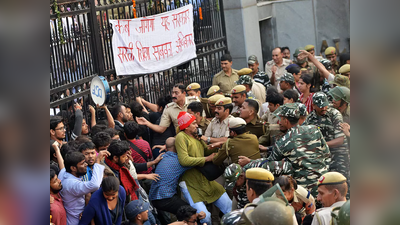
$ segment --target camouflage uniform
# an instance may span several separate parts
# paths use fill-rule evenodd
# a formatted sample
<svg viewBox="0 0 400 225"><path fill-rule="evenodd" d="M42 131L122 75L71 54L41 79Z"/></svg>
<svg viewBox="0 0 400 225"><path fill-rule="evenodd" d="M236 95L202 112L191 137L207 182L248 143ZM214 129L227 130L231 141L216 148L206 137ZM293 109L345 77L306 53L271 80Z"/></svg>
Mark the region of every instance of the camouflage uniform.
<svg viewBox="0 0 400 225"><path fill-rule="evenodd" d="M254 82L250 76L248 75L243 75L241 76L240 77L238 81L236 81L237 86L238 85L245 85L243 84L252 85L254 88ZM252 87L252 90L250 90L250 91L246 93L246 98L252 99L256 99L256 98L252 91L254 89Z"/></svg>
<svg viewBox="0 0 400 225"><path fill-rule="evenodd" d="M308 189L315 197L317 194L317 181L320 176L328 171L329 157L329 148L326 143L326 142L318 128L312 125L301 125L303 126L296 125L288 130L286 134L282 138L278 140L273 147L271 155L267 159L271 161L286 159L292 164L294 172L293 176L297 183ZM299 118L300 114L298 106L295 104L284 104L277 115L285 117Z"/></svg>
<svg viewBox="0 0 400 225"><path fill-rule="evenodd" d="M266 89L267 90L270 85L271 87L271 83L269 77L265 74L266 73L262 71L258 71L254 76L253 78L255 82L257 82L263 84Z"/></svg>
<svg viewBox="0 0 400 225"><path fill-rule="evenodd" d="M325 115L320 116L316 114L315 110L310 113L305 122L305 124L309 125L313 125L317 126L320 130L325 140L328 142L337 138L344 137L344 141L342 145L334 148L330 148L331 156L331 163L329 167L329 171L335 171L340 173L345 176L349 186L350 182L349 170L350 168L350 161L347 140L344 134L340 128L340 123L343 123L343 118L340 112L336 109L328 107L327 111ZM316 92L313 97L313 104L315 104L321 108L329 104L326 95L320 92Z"/></svg>

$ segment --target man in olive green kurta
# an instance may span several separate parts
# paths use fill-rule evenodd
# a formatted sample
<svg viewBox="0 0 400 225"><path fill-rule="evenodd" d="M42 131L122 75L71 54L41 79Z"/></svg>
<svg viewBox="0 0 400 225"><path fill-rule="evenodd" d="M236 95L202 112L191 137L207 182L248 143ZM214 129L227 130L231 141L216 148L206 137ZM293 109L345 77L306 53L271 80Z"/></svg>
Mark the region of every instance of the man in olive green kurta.
<svg viewBox="0 0 400 225"><path fill-rule="evenodd" d="M206 218L200 221L202 223L211 224L211 215L204 203L213 203L225 214L231 211L232 202L222 186L215 181L209 181L197 168L192 168L184 173L182 177L179 185L186 199L192 207L197 209L198 212L202 211L206 213ZM209 150L206 144L197 137L197 124L194 116L182 111L178 117L179 126L181 131L176 135L175 147L177 151L179 161L182 166L187 166L191 167L202 166L207 162L211 162L214 155L213 150ZM205 155L209 155L206 158Z"/></svg>

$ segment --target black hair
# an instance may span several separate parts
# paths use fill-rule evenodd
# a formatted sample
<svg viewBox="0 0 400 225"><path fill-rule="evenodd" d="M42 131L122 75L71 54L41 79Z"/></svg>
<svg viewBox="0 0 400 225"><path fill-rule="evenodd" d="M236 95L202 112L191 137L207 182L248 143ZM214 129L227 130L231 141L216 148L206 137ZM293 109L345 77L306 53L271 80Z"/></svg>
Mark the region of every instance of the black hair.
<svg viewBox="0 0 400 225"><path fill-rule="evenodd" d="M79 147L78 143L74 141L71 141L66 144L63 144L60 150L62 156L65 160L66 155L71 152L78 151Z"/></svg>
<svg viewBox="0 0 400 225"><path fill-rule="evenodd" d="M202 114L203 110L203 106L201 102L195 101L193 102L192 102L188 105L187 109L189 109L195 113L200 113L200 115Z"/></svg>
<svg viewBox="0 0 400 225"><path fill-rule="evenodd" d="M59 123L63 122L63 118L60 116L50 116L50 128L51 130L55 130Z"/></svg>
<svg viewBox="0 0 400 225"><path fill-rule="evenodd" d="M55 177L56 173L56 171L54 169L50 168L50 180L51 180Z"/></svg>
<svg viewBox="0 0 400 225"><path fill-rule="evenodd" d="M111 110L111 113L114 119L117 119L118 115L122 110L122 106L124 106L124 104L120 103L118 103L114 105Z"/></svg>
<svg viewBox="0 0 400 225"><path fill-rule="evenodd" d="M85 156L80 152L76 151L70 151L72 152L68 152L66 155L64 163L65 163L65 167L66 171L70 173L72 172L71 167L72 166L78 167L77 166L77 164L82 161L85 160Z"/></svg>
<svg viewBox="0 0 400 225"><path fill-rule="evenodd" d="M139 103L140 102L132 101L130 105L131 112L134 118L139 117L141 117L143 114L143 106Z"/></svg>
<svg viewBox="0 0 400 225"><path fill-rule="evenodd" d="M348 53L342 53L339 58L340 64L339 68L345 64L346 64L346 61L349 60L350 60L350 54Z"/></svg>
<svg viewBox="0 0 400 225"><path fill-rule="evenodd" d="M276 87L274 86L269 86L266 92L267 98L269 94L270 95L274 93L279 93Z"/></svg>
<svg viewBox="0 0 400 225"><path fill-rule="evenodd" d="M247 102L249 107L252 107L257 115L258 112L259 110L259 105L257 101L253 99L246 99L245 102Z"/></svg>
<svg viewBox="0 0 400 225"><path fill-rule="evenodd" d="M283 191L288 191L292 188L294 188L294 190L297 190L297 183L295 179L294 180L292 176L281 175L283 176L280 176L274 180L274 185L278 183Z"/></svg>
<svg viewBox="0 0 400 225"><path fill-rule="evenodd" d="M294 65L288 68L287 71L288 73L295 74L299 74L301 69L300 66L299 66L296 64L294 64Z"/></svg>
<svg viewBox="0 0 400 225"><path fill-rule="evenodd" d="M184 93L185 92L186 94L186 86L184 84L180 83L176 84L172 87L176 88L179 88L182 93Z"/></svg>
<svg viewBox="0 0 400 225"><path fill-rule="evenodd" d="M94 146L93 142L84 142L86 143L82 143L79 147L79 152L83 152L84 150L91 149L95 149L95 144Z"/></svg>
<svg viewBox="0 0 400 225"><path fill-rule="evenodd" d="M109 153L110 151L110 156L108 156L108 159L112 160L114 156L120 157L121 156L126 153L126 152L130 150L130 146L127 141L123 141L113 140L108 148Z"/></svg>
<svg viewBox="0 0 400 225"><path fill-rule="evenodd" d="M104 132L98 132L92 139L92 141L95 145L96 149L100 149L98 148L102 147L106 146L110 144L112 139L108 133Z"/></svg>
<svg viewBox="0 0 400 225"><path fill-rule="evenodd" d="M286 47L282 47L280 48L282 52L287 49L288 50L290 51L289 47L285 46Z"/></svg>
<svg viewBox="0 0 400 225"><path fill-rule="evenodd" d="M112 128L107 128L103 131L109 134L111 138L112 138L117 135L119 135L119 133L116 129Z"/></svg>
<svg viewBox="0 0 400 225"><path fill-rule="evenodd" d="M156 103L158 106L163 108L164 111L165 107L168 103L172 102L172 97L170 95L166 95L168 96L158 98L157 103Z"/></svg>
<svg viewBox="0 0 400 225"><path fill-rule="evenodd" d="M252 179L247 179L247 188L250 189L250 188L254 190L257 196L259 196L272 187L272 183L267 181L256 180Z"/></svg>
<svg viewBox="0 0 400 225"><path fill-rule="evenodd" d="M55 150L53 146L52 145L55 141L54 140L50 140L50 160L52 160L55 156L54 157L55 151Z"/></svg>
<svg viewBox="0 0 400 225"><path fill-rule="evenodd" d="M280 93L272 93L269 95L267 95L266 101L269 103L271 103L275 105L278 104L283 105L283 95Z"/></svg>
<svg viewBox="0 0 400 225"><path fill-rule="evenodd" d="M108 128L106 127L108 126L101 124L97 124L91 128L91 136L93 137L98 133L103 131Z"/></svg>
<svg viewBox="0 0 400 225"><path fill-rule="evenodd" d="M177 212L176 215L178 221L186 221L190 220L190 217L197 213L197 210L189 205L184 205L180 207Z"/></svg>
<svg viewBox="0 0 400 225"><path fill-rule="evenodd" d="M228 53L227 53L223 55L222 56L220 61L227 61L232 62L232 56Z"/></svg>
<svg viewBox="0 0 400 225"><path fill-rule="evenodd" d="M230 103L223 106L224 108L224 112L227 108L229 111L229 115L232 111L233 109L233 105L234 104Z"/></svg>
<svg viewBox="0 0 400 225"><path fill-rule="evenodd" d="M132 121L127 121L129 122L125 123L123 128L124 130L124 132L127 138L128 139L130 140L135 139L140 132L140 128L138 124L136 122Z"/></svg>
<svg viewBox="0 0 400 225"><path fill-rule="evenodd" d="M91 140L88 136L84 135L79 135L75 140L75 142L79 145L80 145L87 142L91 142Z"/></svg>
<svg viewBox="0 0 400 225"><path fill-rule="evenodd" d="M289 99L293 99L294 102L298 102L299 98L298 94L295 90L291 89L289 89L283 92L283 96Z"/></svg>
<svg viewBox="0 0 400 225"><path fill-rule="evenodd" d="M308 84L312 84L312 81L313 77L309 74L302 74L300 78L301 79L302 79L304 83Z"/></svg>
<svg viewBox="0 0 400 225"><path fill-rule="evenodd" d="M113 191L113 192L117 191L117 192L119 191L119 187L120 183L118 178L114 176L106 176L108 177L104 177L101 184L102 190L102 191L106 193L107 192Z"/></svg>

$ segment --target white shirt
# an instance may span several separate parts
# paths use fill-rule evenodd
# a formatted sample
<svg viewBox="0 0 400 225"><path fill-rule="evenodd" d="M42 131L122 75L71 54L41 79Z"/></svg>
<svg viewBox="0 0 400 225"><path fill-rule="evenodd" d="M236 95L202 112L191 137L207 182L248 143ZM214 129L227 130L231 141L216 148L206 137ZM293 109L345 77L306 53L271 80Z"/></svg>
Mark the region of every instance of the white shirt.
<svg viewBox="0 0 400 225"><path fill-rule="evenodd" d="M339 206L341 206L347 201L340 201L333 204L329 207L327 207L321 208L316 211L311 225L330 225L330 222L332 218L331 215L332 209ZM321 222L321 224L318 219L318 218L318 216ZM336 213L334 214L337 214L337 210Z"/></svg>

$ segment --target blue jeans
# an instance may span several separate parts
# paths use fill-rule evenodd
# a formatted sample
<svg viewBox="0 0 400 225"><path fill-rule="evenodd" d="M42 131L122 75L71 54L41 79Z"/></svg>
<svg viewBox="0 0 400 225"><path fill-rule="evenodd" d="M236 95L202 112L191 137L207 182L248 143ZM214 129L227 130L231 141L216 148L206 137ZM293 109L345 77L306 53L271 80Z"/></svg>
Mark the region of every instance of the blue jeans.
<svg viewBox="0 0 400 225"><path fill-rule="evenodd" d="M203 225L203 223L207 223L207 225L211 225L211 213L208 211L204 202L198 202L194 203L188 190L185 182L183 181L179 183L179 185L184 196L187 201L190 205L192 207L196 209L198 214L202 211L206 213L206 218L200 221ZM219 199L212 203L220 209L223 214L225 214L231 211L232 209L232 202L226 192L219 198Z"/></svg>

